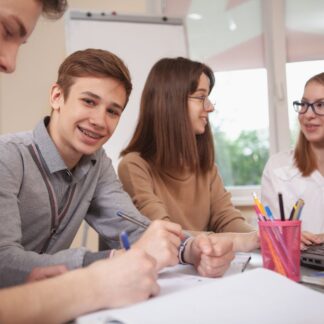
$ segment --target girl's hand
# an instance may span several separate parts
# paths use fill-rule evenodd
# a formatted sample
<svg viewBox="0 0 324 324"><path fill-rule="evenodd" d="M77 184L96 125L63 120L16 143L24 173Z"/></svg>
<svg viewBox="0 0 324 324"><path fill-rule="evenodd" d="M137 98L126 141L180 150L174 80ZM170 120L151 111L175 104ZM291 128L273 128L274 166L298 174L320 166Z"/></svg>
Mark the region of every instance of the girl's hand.
<svg viewBox="0 0 324 324"><path fill-rule="evenodd" d="M301 235L301 250L306 250L308 246L313 245L320 244L324 242L324 233L316 234L307 231L303 231Z"/></svg>

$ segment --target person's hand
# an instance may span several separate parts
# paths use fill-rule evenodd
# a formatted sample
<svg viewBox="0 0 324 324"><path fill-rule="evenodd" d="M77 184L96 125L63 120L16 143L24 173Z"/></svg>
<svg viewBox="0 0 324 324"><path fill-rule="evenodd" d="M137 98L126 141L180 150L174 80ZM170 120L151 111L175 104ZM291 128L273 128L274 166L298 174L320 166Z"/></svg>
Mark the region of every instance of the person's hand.
<svg viewBox="0 0 324 324"><path fill-rule="evenodd" d="M157 263L157 269L159 270L167 266L170 266L178 264L178 249L180 245L182 237L183 236L181 226L175 223L170 222L166 221L157 220L152 222L140 239L134 244L135 247L140 248L156 259Z"/></svg>
<svg viewBox="0 0 324 324"><path fill-rule="evenodd" d="M306 250L308 246L313 245L324 243L324 233L319 234L315 234L307 231L303 231L301 235L301 250Z"/></svg>
<svg viewBox="0 0 324 324"><path fill-rule="evenodd" d="M252 232L246 233L229 233L231 238L233 238L233 248L235 252L250 252L260 247L259 233L256 231Z"/></svg>
<svg viewBox="0 0 324 324"><path fill-rule="evenodd" d="M97 300L102 302L101 307L106 308L119 307L128 305L145 300L151 296L157 295L160 289L157 283L157 278L156 263L155 259L142 250L132 247L131 249L122 254L109 259L98 261L92 264L85 270L90 272L89 281L89 289L94 289L94 295Z"/></svg>
<svg viewBox="0 0 324 324"><path fill-rule="evenodd" d="M26 280L27 283L33 282L45 279L54 277L62 274L68 271L67 267L64 265L53 265L55 266L36 267L33 269L27 277Z"/></svg>
<svg viewBox="0 0 324 324"><path fill-rule="evenodd" d="M221 233L208 233L208 236L220 238L220 237L224 237L233 241L233 248L234 252L249 252L259 248L260 246L259 232L257 231L252 231L254 232L242 233L231 232Z"/></svg>
<svg viewBox="0 0 324 324"><path fill-rule="evenodd" d="M189 240L184 253L184 258L186 262L193 264L200 275L208 277L218 277L222 276L229 267L231 262L234 258L233 245L232 240L225 237L218 237L211 235L201 234Z"/></svg>

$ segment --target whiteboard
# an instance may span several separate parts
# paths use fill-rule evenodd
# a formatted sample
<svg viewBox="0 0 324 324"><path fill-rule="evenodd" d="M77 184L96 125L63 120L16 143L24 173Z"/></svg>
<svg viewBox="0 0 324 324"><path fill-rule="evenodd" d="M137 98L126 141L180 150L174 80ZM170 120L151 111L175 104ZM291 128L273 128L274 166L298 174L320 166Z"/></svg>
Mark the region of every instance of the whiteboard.
<svg viewBox="0 0 324 324"><path fill-rule="evenodd" d="M170 20L164 21L163 19L155 17L138 17L124 16L102 17L98 20L92 13L90 18L87 13L71 12L67 20L66 28L67 42L66 46L69 54L75 51L90 48L99 48L111 51L120 57L128 67L131 74L133 85L133 90L129 102L113 135L104 146L108 156L112 159L113 164L115 168L117 167L120 151L125 148L132 136L137 122L138 117L141 93L147 76L149 71L155 62L164 57L171 57L182 56L187 57L187 49L184 24Z"/></svg>

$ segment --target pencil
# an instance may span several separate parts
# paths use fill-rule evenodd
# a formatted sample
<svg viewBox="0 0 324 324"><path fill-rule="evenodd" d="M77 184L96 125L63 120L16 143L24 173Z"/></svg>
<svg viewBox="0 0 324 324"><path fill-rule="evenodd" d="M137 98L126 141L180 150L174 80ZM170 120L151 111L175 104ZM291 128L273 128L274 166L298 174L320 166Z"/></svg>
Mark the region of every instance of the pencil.
<svg viewBox="0 0 324 324"><path fill-rule="evenodd" d="M293 220L294 215L296 208L296 202L292 208L289 219L289 221Z"/></svg>
<svg viewBox="0 0 324 324"><path fill-rule="evenodd" d="M279 205L280 211L280 215L281 221L285 221L285 216L284 209L283 198L281 193L278 193Z"/></svg>
<svg viewBox="0 0 324 324"><path fill-rule="evenodd" d="M261 202L258 198L256 193L254 191L253 193L253 197L255 204L259 209L262 215L265 216L266 216L266 213L264 208Z"/></svg>

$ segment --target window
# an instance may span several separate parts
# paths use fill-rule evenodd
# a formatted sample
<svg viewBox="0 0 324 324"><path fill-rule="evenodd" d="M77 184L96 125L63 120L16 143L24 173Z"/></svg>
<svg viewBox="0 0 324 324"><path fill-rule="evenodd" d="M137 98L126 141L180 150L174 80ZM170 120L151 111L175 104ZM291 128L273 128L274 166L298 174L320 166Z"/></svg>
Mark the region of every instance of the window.
<svg viewBox="0 0 324 324"><path fill-rule="evenodd" d="M204 2L193 0L189 13L187 23L189 46L189 51L191 58L206 62L215 72L216 84L210 96L212 101L216 103L215 112L210 115L210 120L215 139L216 159L225 184L232 192L235 204L248 204L252 202L250 192L256 190L256 186L259 186L264 165L268 158L269 150L268 84L265 66L263 38L262 9L260 0L244 1L214 1Z"/></svg>
<svg viewBox="0 0 324 324"><path fill-rule="evenodd" d="M216 102L216 109L210 119L214 132L217 160L225 185L232 191L234 204L243 205L251 204L250 192L258 189L263 168L269 155L292 147L298 133L298 126L291 102L302 97L304 83L310 76L324 71L324 61L322 61L324 49L324 21L321 16L324 11L324 2L313 0L286 0L272 1L250 0L232 0L206 1L192 0L188 15L187 24L190 57L205 62L215 70L216 86L210 97Z"/></svg>
<svg viewBox="0 0 324 324"><path fill-rule="evenodd" d="M210 96L213 102L216 102L216 110L210 115L210 120L214 135L215 141L217 163L221 171L224 182L226 186L236 186L259 185L264 165L268 158L269 146L269 129L267 109L268 104L267 95L267 77L265 69L257 69L251 70L246 70L223 72L215 73L216 84Z"/></svg>

